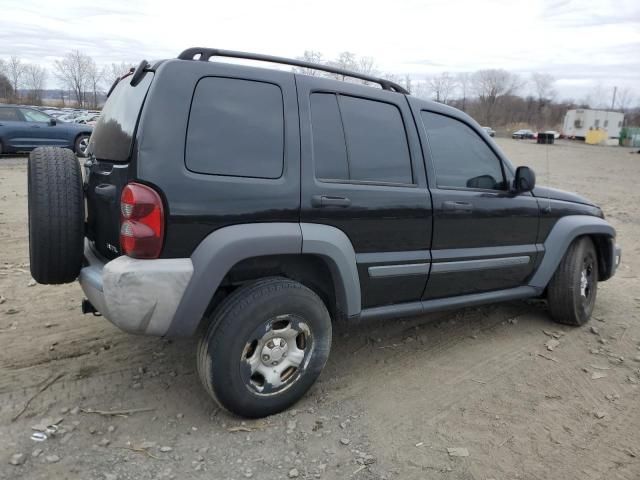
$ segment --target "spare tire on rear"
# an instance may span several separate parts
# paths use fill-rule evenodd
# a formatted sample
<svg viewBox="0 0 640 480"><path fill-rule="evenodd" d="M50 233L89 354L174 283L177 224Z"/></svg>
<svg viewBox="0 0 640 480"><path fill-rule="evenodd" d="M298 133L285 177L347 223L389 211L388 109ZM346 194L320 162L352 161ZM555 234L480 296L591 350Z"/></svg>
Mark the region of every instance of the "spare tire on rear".
<svg viewBox="0 0 640 480"><path fill-rule="evenodd" d="M28 209L30 268L32 277L38 282L44 284L60 284L72 282L78 277L82 265L84 246L84 201L81 169L77 158L71 150L53 147L39 147L31 152L28 164Z"/></svg>

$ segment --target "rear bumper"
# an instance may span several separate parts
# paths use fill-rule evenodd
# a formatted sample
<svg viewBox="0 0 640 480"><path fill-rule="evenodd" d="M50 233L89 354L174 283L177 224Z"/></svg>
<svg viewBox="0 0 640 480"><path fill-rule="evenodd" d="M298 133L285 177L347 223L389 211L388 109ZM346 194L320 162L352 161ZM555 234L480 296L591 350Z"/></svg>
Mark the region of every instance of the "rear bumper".
<svg viewBox="0 0 640 480"><path fill-rule="evenodd" d="M161 336L166 333L174 317L178 305L193 274L193 265L190 259L172 259L140 260L122 256L107 262L96 254L88 242L85 245L85 258L88 264L80 271L79 282L87 298L102 315L119 328L130 333Z"/></svg>

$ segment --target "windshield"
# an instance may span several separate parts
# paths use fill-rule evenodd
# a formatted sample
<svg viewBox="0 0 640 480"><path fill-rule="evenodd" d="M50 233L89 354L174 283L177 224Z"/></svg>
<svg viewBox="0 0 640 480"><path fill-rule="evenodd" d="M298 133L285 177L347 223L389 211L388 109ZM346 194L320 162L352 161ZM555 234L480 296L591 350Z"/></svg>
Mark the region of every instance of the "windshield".
<svg viewBox="0 0 640 480"><path fill-rule="evenodd" d="M114 161L127 161L130 157L136 126L145 97L153 78L153 72L148 72L136 87L130 86L130 77L126 77L119 82L107 100L101 115L94 127L89 146L88 151L97 158Z"/></svg>

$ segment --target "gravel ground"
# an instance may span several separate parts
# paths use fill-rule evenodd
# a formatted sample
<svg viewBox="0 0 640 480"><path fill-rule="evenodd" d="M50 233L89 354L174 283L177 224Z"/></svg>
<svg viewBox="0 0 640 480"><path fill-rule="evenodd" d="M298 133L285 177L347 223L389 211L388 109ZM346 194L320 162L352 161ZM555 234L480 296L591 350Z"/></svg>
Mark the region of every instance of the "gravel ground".
<svg viewBox="0 0 640 480"><path fill-rule="evenodd" d="M146 338L124 334L102 318L80 314L81 291L77 285L50 286L34 285L29 274L26 217L26 158L0 156L0 479L286 479L290 478L361 479L640 479L640 232L640 156L626 149L561 142L550 147L498 138L498 142L516 165L527 164L536 170L539 183L575 191L599 203L618 232L624 262L613 280L601 284L593 321L580 329L552 324L543 301L512 302L357 327L337 326L331 358L319 381L294 409L259 421L244 421L216 408L201 387L194 370L195 341ZM41 443L30 439L36 428L56 424L57 432ZM549 340L559 343L549 352Z"/></svg>

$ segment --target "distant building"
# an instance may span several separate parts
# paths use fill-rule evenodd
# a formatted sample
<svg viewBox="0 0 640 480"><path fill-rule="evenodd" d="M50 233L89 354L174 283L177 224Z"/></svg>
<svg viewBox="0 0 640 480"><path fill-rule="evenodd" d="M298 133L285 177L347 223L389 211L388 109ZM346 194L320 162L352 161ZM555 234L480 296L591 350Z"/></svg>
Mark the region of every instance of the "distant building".
<svg viewBox="0 0 640 480"><path fill-rule="evenodd" d="M562 130L562 134L567 137L585 138L587 134L590 130L606 130L608 138L619 138L624 119L624 114L619 112L601 110L581 109L573 109L566 112Z"/></svg>

